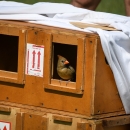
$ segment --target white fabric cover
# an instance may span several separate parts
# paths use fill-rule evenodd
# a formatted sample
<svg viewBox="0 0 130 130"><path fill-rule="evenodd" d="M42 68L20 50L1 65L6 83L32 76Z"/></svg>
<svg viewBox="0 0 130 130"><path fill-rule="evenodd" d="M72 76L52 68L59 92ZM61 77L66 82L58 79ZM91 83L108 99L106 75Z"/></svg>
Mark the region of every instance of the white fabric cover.
<svg viewBox="0 0 130 130"><path fill-rule="evenodd" d="M74 30L79 30L85 32L93 32L98 33L101 39L101 43L106 57L114 75L114 76L120 96L126 112L128 114L130 114L130 18L128 17L114 14L99 12L92 11L75 7L69 4L59 3L39 2L35 4L32 5L21 3L10 1L0 1L0 19L7 20L17 20L26 21L37 24L41 24L58 27L66 28ZM88 27L90 28L81 29L70 24L71 23L68 23L74 21L88 23L92 23L105 24L112 27L122 30L123 31L105 31L100 29L92 28Z"/></svg>

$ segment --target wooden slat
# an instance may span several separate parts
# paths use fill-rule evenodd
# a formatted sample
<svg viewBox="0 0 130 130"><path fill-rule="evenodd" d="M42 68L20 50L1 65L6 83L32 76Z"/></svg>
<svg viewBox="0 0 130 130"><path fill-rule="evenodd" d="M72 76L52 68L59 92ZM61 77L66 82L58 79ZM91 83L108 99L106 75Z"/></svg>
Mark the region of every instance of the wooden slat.
<svg viewBox="0 0 130 130"><path fill-rule="evenodd" d="M0 26L0 34L6 34L7 36L8 32L8 26Z"/></svg>
<svg viewBox="0 0 130 130"><path fill-rule="evenodd" d="M52 85L56 85L62 87L69 87L75 89L76 89L76 83L74 82L68 81L64 81L55 79L51 79L51 83Z"/></svg>
<svg viewBox="0 0 130 130"><path fill-rule="evenodd" d="M118 30L112 27L104 26L92 24L83 23L77 22L69 22L72 24L77 27L82 28L83 28L83 29L88 27L99 28L105 30L113 31L117 31Z"/></svg>
<svg viewBox="0 0 130 130"><path fill-rule="evenodd" d="M18 54L18 79L17 80L19 81L16 81L20 84L24 84L25 82L25 67L26 53L26 30L22 29L24 30L19 30L19 39Z"/></svg>
<svg viewBox="0 0 130 130"><path fill-rule="evenodd" d="M83 91L84 85L84 80L83 82L84 74L83 76L84 68L84 57L85 49L84 51L85 42L85 38L78 38L77 40L78 44L77 49L77 61L76 65L77 63L76 70L76 88L77 90L81 90L83 93L82 89Z"/></svg>
<svg viewBox="0 0 130 130"><path fill-rule="evenodd" d="M106 127L110 127L117 126L121 125L130 124L130 115L126 116L124 116L114 117L109 119L109 118L103 120L103 126Z"/></svg>
<svg viewBox="0 0 130 130"><path fill-rule="evenodd" d="M50 84L51 74L51 63L52 57L51 59L52 54L51 56L52 51L51 53L52 49L52 35L48 33L44 33L43 39L44 47L45 51L44 49L44 62L45 60L44 64L44 68L43 73L44 71L43 75L43 79L45 84Z"/></svg>
<svg viewBox="0 0 130 130"><path fill-rule="evenodd" d="M11 108L7 106L6 107L4 106L0 106L0 111L5 112L11 112Z"/></svg>
<svg viewBox="0 0 130 130"><path fill-rule="evenodd" d="M17 36L19 36L19 28L15 27L9 27L8 30L8 35Z"/></svg>
<svg viewBox="0 0 130 130"><path fill-rule="evenodd" d="M68 93L82 94L84 93L79 89L76 89L71 87L67 87L61 86L50 84L44 84L44 88L53 90L62 91Z"/></svg>
<svg viewBox="0 0 130 130"><path fill-rule="evenodd" d="M3 76L3 80L5 78L6 81L6 78L11 78L7 80L11 80L12 79L17 80L17 73L16 72L12 72L0 70L0 77L1 79Z"/></svg>
<svg viewBox="0 0 130 130"><path fill-rule="evenodd" d="M73 121L71 117L64 116L58 115L53 115L53 119L56 120L67 122L72 122Z"/></svg>
<svg viewBox="0 0 130 130"><path fill-rule="evenodd" d="M58 34L53 34L53 42L65 44L73 45L77 45L77 37L72 35Z"/></svg>
<svg viewBox="0 0 130 130"><path fill-rule="evenodd" d="M17 113L16 116L16 126L15 130L23 130L22 127L22 113Z"/></svg>
<svg viewBox="0 0 130 130"><path fill-rule="evenodd" d="M94 107L94 103L93 105L94 99L94 94L93 96L95 89L95 78L94 74L95 76L96 64L95 66L96 62L96 58L95 60L96 55L97 43L97 39L93 38L86 37L88 38L86 38L85 51L85 57L84 66L85 64L84 71L84 82L85 86L84 91L84 95L86 98L85 97L86 102L85 107L88 108L88 113L91 113L91 117L92 116L94 109L93 111Z"/></svg>

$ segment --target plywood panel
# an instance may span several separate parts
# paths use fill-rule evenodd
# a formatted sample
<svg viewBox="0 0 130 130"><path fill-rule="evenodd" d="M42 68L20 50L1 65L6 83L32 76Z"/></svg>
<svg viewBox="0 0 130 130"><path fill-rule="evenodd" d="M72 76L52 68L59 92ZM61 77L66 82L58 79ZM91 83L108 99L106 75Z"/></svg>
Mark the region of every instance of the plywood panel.
<svg viewBox="0 0 130 130"><path fill-rule="evenodd" d="M109 65L106 60L99 40L98 39L96 54L96 68L95 81L94 104L94 114L108 113L114 111L123 111L124 109L118 92L114 78L113 74Z"/></svg>
<svg viewBox="0 0 130 130"><path fill-rule="evenodd" d="M24 113L23 116L23 130L47 130L48 123L47 118L43 117L39 115L30 114L28 113Z"/></svg>

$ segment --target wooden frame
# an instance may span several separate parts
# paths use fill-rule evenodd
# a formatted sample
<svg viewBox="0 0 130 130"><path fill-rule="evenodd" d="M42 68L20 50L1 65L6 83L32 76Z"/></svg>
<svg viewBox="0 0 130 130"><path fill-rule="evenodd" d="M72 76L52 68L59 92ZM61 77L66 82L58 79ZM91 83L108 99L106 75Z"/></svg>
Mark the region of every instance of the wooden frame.
<svg viewBox="0 0 130 130"><path fill-rule="evenodd" d="M0 33L13 36L21 37L20 52L21 58L18 63L21 67L20 73L1 71L1 77L3 72L8 76L2 77L5 82L0 82L0 91L1 89L0 103L9 106L13 106L30 109L33 111L39 110L43 112L51 112L57 114L61 114L65 116L71 116L83 118L95 119L108 117L126 114L118 92L114 78L110 66L106 63L105 58L100 41L98 35L91 33L86 33L88 34L82 32L64 29L51 27L40 25L36 25L28 23L9 21L0 22ZM55 75L54 77L53 69L57 69L52 67L53 59L53 46L55 44L61 44L61 43L69 49L73 46L76 46L76 61L74 61L75 65L77 62L77 77L76 82L69 82L66 88L66 82L62 81L60 86L59 84L59 80ZM24 81L24 60L26 59L23 54L25 49L24 42L34 44L38 46L44 46L44 52L43 77L32 75L25 74L25 85L13 84L17 82L19 73L22 76ZM25 31L20 29L26 28ZM70 62L71 64L71 60L66 57ZM9 43L14 43L12 42L9 41ZM13 76L14 79L12 79L12 74ZM5 43L8 45L8 42ZM10 75L10 79L8 78ZM7 82L14 82L10 83Z"/></svg>
<svg viewBox="0 0 130 130"><path fill-rule="evenodd" d="M45 41L47 41L46 45L47 45L45 52L47 56L51 58L46 58L46 64L51 68L48 68L48 70L48 72L44 71L47 78L47 79L43 81L45 81L44 88L54 90L66 92L78 94L82 94L83 92L83 77L84 55L84 38L78 38L75 36L66 35L62 34L53 34L51 37L51 34L48 40ZM68 45L69 44L78 46L77 47L77 61L76 65L77 63L76 76L76 82L68 82L67 86L65 81L58 82L60 81L56 79L52 79L51 77L51 73L49 71L52 70L51 63L52 65L53 49L53 42L60 43ZM46 68L48 67L46 65L43 65L47 67L44 67ZM51 53L48 53L49 52Z"/></svg>
<svg viewBox="0 0 130 130"><path fill-rule="evenodd" d="M24 80L25 73L24 75L25 63L24 59L25 57L25 49L26 51L25 47L26 35L26 30L21 30L17 28L13 27L2 27L1 25L0 29L1 27L1 31L0 33L3 34L13 36L17 36L19 37L18 44L18 65L17 72L13 72L9 71L0 70L0 81L10 82L12 83L23 84L25 83Z"/></svg>

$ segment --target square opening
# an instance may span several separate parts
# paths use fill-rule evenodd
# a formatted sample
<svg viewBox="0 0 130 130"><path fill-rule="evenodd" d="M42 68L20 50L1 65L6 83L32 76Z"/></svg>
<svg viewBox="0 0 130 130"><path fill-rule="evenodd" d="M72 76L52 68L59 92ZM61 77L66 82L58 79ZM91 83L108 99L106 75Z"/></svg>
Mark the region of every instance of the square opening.
<svg viewBox="0 0 130 130"><path fill-rule="evenodd" d="M57 71L58 55L62 56L67 59L68 62L69 60L69 65L70 65L74 68L75 72L76 75L76 69L77 57L77 45L72 45L57 43L53 42L53 52L52 56L53 54L52 58L53 56L52 65L52 79L62 80L64 81L68 81L63 79L58 75ZM75 74L74 77L71 81L70 79L71 82L76 82L76 76Z"/></svg>
<svg viewBox="0 0 130 130"><path fill-rule="evenodd" d="M15 72L19 71L18 70L18 45L19 37L17 36L6 35L0 34L0 70Z"/></svg>
<svg viewBox="0 0 130 130"><path fill-rule="evenodd" d="M66 93L83 94L84 84L83 78L84 66L84 48L85 38L83 37L81 38L76 36L61 34L55 34L51 35L49 33L47 38L45 38L46 43L45 50L45 55L46 63L44 63L44 65L46 69L44 69L44 72L46 76L44 78L44 88L49 90L61 91ZM67 59L61 60L62 63L67 60L72 67L74 68L75 72L74 80L71 80L67 78L63 78L63 74L61 77L61 72L59 75L57 71L58 55L62 56L63 57ZM73 68L68 68L71 69Z"/></svg>

